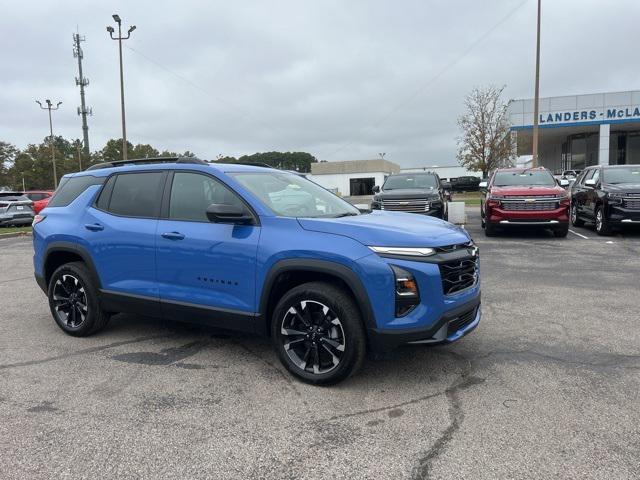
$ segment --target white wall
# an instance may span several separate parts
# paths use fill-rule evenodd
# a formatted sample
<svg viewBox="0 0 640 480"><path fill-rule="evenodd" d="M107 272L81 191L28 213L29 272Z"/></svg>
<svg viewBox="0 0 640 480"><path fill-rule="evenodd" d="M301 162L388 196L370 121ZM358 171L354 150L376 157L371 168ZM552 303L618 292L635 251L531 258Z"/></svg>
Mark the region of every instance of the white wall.
<svg viewBox="0 0 640 480"><path fill-rule="evenodd" d="M390 174L382 172L369 172L367 173L339 174L306 175L309 179L325 188L333 191L337 191L341 196L349 196L350 192L350 179L355 178L375 178L375 185L381 186L384 182L385 178Z"/></svg>
<svg viewBox="0 0 640 480"><path fill-rule="evenodd" d="M430 171L438 174L441 179L446 179L455 178L463 176L474 176L481 178L483 173L479 172L473 172L461 166L434 166L436 167L414 168L401 169L401 173L416 173L426 171Z"/></svg>

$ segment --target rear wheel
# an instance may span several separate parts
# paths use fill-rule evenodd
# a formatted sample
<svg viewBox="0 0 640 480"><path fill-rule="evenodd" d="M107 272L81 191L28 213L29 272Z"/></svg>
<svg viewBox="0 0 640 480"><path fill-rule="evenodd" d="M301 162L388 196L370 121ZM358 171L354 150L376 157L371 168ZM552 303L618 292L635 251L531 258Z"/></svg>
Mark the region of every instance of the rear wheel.
<svg viewBox="0 0 640 480"><path fill-rule="evenodd" d="M358 309L350 295L342 290L324 282L310 282L294 288L281 298L274 311L271 328L272 340L280 360L287 370L304 382L320 385L326 385L338 383L356 372L362 364L366 353L365 334Z"/></svg>
<svg viewBox="0 0 640 480"><path fill-rule="evenodd" d="M573 226L580 227L584 225L584 221L579 218L577 212L577 205L574 203L572 203L571 210L571 223Z"/></svg>
<svg viewBox="0 0 640 480"><path fill-rule="evenodd" d="M57 324L65 333L75 336L86 336L96 332L104 327L110 318L109 314L100 308L97 291L93 281L93 277L83 262L72 262L61 266L54 272L49 282L48 295L51 312Z"/></svg>
<svg viewBox="0 0 640 480"><path fill-rule="evenodd" d="M596 210L595 217L595 227L597 235L606 236L611 235L612 230L607 220L603 210L602 206L598 206Z"/></svg>

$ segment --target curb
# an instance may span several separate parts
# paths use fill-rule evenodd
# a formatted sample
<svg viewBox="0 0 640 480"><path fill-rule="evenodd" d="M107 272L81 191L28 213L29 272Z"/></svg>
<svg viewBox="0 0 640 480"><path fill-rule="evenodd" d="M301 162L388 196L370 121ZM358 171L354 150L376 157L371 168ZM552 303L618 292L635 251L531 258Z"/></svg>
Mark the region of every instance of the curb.
<svg viewBox="0 0 640 480"><path fill-rule="evenodd" d="M30 236L33 234L30 232L17 232L13 233L10 233L0 234L0 239L8 238L12 238L24 236Z"/></svg>

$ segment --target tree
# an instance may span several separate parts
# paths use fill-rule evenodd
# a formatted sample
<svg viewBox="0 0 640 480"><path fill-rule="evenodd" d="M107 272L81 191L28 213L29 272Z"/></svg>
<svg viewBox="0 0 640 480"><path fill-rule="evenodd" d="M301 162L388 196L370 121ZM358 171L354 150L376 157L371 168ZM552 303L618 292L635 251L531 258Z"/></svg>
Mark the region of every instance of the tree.
<svg viewBox="0 0 640 480"><path fill-rule="evenodd" d="M122 143L122 139L110 139L106 144L104 148L99 152L101 161L105 162L114 161L118 161L123 159ZM131 152L133 148L133 145L127 141L127 152Z"/></svg>
<svg viewBox="0 0 640 480"><path fill-rule="evenodd" d="M510 133L507 112L508 104L503 102L502 93L505 87L490 86L485 88L474 88L470 94L466 97L464 102L467 112L458 119L458 125L462 132L461 136L457 139L458 147L457 159L461 165L473 171L482 171L484 178L491 171L497 168L512 166L515 159L515 148L514 141Z"/></svg>
<svg viewBox="0 0 640 480"><path fill-rule="evenodd" d="M137 144L136 146L129 150L129 158L133 159L144 158L152 158L160 156L159 152L149 144Z"/></svg>
<svg viewBox="0 0 640 480"><path fill-rule="evenodd" d="M305 173L311 172L311 163L317 162L317 159L312 155L306 152L266 152L264 153L257 153L250 155L246 155L239 158L237 162L246 163L259 163L268 165L275 168L286 170L293 170Z"/></svg>
<svg viewBox="0 0 640 480"><path fill-rule="evenodd" d="M9 187L11 183L11 179L9 175L9 171L13 164L18 153L18 149L13 145L4 141L0 141L0 191L4 187Z"/></svg>

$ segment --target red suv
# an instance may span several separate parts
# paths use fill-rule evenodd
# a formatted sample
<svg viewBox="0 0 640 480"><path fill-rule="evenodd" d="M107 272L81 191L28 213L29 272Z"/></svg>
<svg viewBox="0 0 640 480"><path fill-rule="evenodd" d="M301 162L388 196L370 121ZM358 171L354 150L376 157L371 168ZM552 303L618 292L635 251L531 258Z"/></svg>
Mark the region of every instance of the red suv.
<svg viewBox="0 0 640 480"><path fill-rule="evenodd" d="M46 207L50 199L54 192L52 191L27 191L22 193L29 198L33 203L33 209L35 214L37 214Z"/></svg>
<svg viewBox="0 0 640 480"><path fill-rule="evenodd" d="M515 225L533 225L552 229L555 237L566 237L569 227L569 213L570 199L567 190L563 187L568 186L568 181L564 180L556 181L551 172L545 168L515 168L499 169L495 171L488 182L482 182L480 186L482 193L481 209L482 225L487 236L495 235L497 228Z"/></svg>

